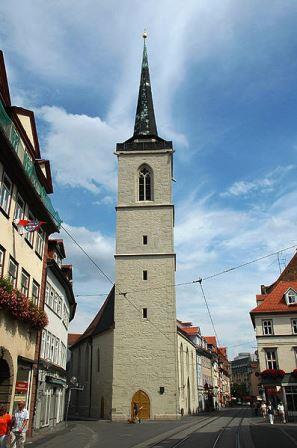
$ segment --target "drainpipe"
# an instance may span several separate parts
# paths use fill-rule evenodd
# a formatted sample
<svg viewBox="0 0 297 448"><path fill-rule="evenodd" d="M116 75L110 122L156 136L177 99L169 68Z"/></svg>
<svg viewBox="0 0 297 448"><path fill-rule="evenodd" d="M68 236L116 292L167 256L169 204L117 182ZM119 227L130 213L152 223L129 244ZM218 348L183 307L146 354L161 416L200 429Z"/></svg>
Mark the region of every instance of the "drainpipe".
<svg viewBox="0 0 297 448"><path fill-rule="evenodd" d="M90 364L89 384L89 417L91 417L91 411L92 393L92 377L93 359L93 339L91 335L90 348L91 346Z"/></svg>

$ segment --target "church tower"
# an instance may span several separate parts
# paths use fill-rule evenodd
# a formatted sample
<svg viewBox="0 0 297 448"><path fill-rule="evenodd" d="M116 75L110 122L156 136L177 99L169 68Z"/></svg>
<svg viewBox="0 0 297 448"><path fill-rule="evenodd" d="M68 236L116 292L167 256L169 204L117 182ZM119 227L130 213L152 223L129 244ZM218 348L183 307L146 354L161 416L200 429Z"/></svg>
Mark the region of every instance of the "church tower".
<svg viewBox="0 0 297 448"><path fill-rule="evenodd" d="M166 141L158 136L153 105L146 45L144 33L144 44L139 93L133 137L123 143L117 144L116 153L118 160L118 204L116 208L117 224L116 230L114 335L113 352L112 420L129 419L134 402L140 404L140 418L161 419L177 418L178 398L177 347L175 281L176 259L173 240L174 208L172 201L172 182L173 150L171 141Z"/></svg>

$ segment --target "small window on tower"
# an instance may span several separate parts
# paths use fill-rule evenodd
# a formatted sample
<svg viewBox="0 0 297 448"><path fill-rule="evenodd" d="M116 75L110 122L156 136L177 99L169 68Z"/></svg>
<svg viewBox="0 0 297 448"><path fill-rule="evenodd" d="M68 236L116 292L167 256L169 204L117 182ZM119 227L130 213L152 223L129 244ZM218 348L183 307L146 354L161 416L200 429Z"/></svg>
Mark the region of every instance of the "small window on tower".
<svg viewBox="0 0 297 448"><path fill-rule="evenodd" d="M147 319L147 308L143 308L142 311L142 315L144 319Z"/></svg>
<svg viewBox="0 0 297 448"><path fill-rule="evenodd" d="M147 280L147 270L144 270L143 273L143 280Z"/></svg>
<svg viewBox="0 0 297 448"><path fill-rule="evenodd" d="M147 240L147 235L143 235L143 245L147 245L148 239Z"/></svg>

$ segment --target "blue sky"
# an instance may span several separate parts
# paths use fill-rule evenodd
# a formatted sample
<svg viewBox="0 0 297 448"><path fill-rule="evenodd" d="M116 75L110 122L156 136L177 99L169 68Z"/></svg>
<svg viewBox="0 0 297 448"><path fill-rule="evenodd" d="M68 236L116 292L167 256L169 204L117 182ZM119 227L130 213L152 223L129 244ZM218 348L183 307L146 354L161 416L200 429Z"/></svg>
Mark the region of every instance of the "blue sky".
<svg viewBox="0 0 297 448"><path fill-rule="evenodd" d="M0 42L5 55L13 103L35 111L43 154L51 160L55 191L53 200L67 227L111 277L113 272L116 190L116 159L113 153L116 143L131 137L138 91L142 46L141 32L145 28L149 31L148 50L156 118L160 136L173 140L175 149L175 171L174 198L176 206L175 242L177 255L177 282L188 281L296 243L297 193L296 176L297 26L297 10L294 2L287 0L244 1L240 0L187 1L167 0L141 2L130 0L124 2L87 0L76 3L68 0L47 2L4 0L0 6ZM274 257L204 283L205 288L221 342L230 346L230 355L255 347L249 314L261 284L270 284L279 273L278 258ZM68 261L74 264L74 285L76 294L108 293L109 286L73 244L65 238ZM177 287L178 317L198 323L204 335L213 333L197 286ZM72 331L83 331L102 302L104 296L80 298L77 316L72 326ZM280 255L281 265L285 265L293 254L292 250Z"/></svg>

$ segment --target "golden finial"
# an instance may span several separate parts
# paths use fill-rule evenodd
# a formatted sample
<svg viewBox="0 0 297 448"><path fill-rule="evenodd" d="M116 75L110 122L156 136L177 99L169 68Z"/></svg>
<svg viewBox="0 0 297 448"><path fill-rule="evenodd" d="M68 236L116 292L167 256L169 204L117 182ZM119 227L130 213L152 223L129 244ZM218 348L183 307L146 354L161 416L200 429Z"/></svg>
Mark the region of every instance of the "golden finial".
<svg viewBox="0 0 297 448"><path fill-rule="evenodd" d="M145 28L144 31L142 35L143 39L146 39L148 36L148 34Z"/></svg>

